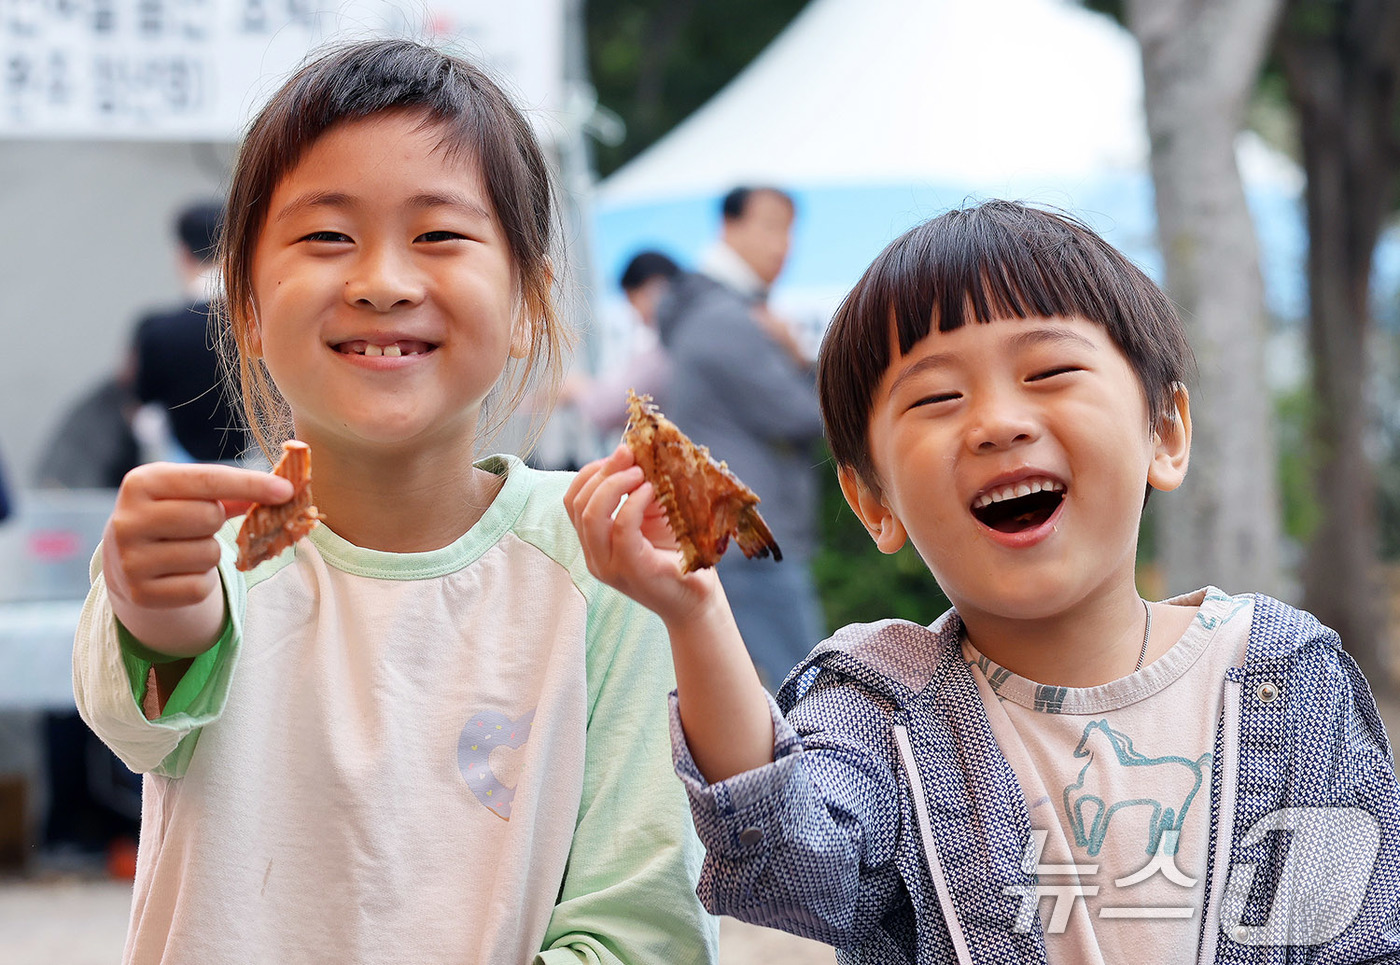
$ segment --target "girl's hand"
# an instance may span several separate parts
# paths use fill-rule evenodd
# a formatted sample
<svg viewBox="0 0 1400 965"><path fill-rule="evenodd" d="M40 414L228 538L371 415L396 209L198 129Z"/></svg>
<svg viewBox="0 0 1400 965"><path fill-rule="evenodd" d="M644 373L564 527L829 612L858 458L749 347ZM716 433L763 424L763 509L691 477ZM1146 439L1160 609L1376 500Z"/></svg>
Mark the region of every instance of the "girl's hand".
<svg viewBox="0 0 1400 965"><path fill-rule="evenodd" d="M718 582L712 569L684 574L676 542L651 484L644 480L629 448L621 444L613 453L582 468L564 496L566 509L580 539L588 567L595 576L657 613L668 623L686 620L716 600Z"/></svg>
<svg viewBox="0 0 1400 965"><path fill-rule="evenodd" d="M219 465L154 463L138 467L125 475L102 540L102 570L115 616L138 640L152 649L178 656L192 656L209 648L218 638L224 619L224 605L217 568L221 550L214 536L228 518L245 511L251 502L278 504L290 500L294 489L288 480L268 473Z"/></svg>

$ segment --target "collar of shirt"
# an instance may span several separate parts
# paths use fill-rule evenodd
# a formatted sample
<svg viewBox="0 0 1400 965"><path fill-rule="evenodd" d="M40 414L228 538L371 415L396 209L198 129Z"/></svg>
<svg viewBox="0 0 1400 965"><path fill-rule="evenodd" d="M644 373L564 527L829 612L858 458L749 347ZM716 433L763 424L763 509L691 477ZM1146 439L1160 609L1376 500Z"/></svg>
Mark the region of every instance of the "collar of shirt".
<svg viewBox="0 0 1400 965"><path fill-rule="evenodd" d="M718 242L702 256L699 268L701 273L734 290L744 297L759 301L765 300L768 293L768 287L738 253L722 242Z"/></svg>
<svg viewBox="0 0 1400 965"><path fill-rule="evenodd" d="M185 286L185 295L192 301L198 303L212 302L222 295L222 286L220 273L216 265L209 265L203 268L188 281Z"/></svg>

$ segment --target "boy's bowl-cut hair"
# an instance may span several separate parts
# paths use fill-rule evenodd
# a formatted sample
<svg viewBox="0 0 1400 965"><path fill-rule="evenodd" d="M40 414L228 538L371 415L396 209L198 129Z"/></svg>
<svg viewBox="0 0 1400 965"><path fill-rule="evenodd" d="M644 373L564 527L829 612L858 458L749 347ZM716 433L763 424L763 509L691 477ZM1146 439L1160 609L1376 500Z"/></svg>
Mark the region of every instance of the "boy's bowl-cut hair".
<svg viewBox="0 0 1400 965"><path fill-rule="evenodd" d="M879 487L866 433L876 390L891 363L894 339L901 357L933 330L951 332L971 320L980 323L1001 319L1076 316L1103 325L1127 357L1142 386L1153 421L1171 418L1175 385L1188 381L1195 364L1180 318L1166 295L1139 269L1082 223L1070 216L997 199L930 218L895 240L877 257L839 307L822 343L818 372L820 403L829 443L837 465L854 469L867 484Z"/></svg>
<svg viewBox="0 0 1400 965"><path fill-rule="evenodd" d="M275 187L324 133L339 124L393 111L422 114L424 127L442 129L444 151L476 160L512 257L521 308L531 325L532 349L508 401L486 417L487 433L499 427L542 370L550 387L558 387L571 338L559 318L552 295L554 249L558 235L553 188L545 157L528 122L496 82L470 62L408 39L369 40L329 50L304 65L285 83L251 123L233 170L220 261L225 290L221 347L226 370L242 398L246 416L261 448L271 457L291 433L290 413L263 365L247 350L253 318L252 259Z"/></svg>

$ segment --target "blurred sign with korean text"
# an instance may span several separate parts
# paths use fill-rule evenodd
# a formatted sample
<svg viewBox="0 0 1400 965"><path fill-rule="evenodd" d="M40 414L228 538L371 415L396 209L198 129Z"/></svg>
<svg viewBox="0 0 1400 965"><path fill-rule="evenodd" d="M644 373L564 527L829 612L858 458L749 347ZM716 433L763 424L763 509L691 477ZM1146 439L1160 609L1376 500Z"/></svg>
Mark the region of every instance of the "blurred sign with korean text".
<svg viewBox="0 0 1400 965"><path fill-rule="evenodd" d="M0 137L153 140L236 141L253 114L309 52L325 43L388 35L414 37L466 54L492 71L529 111L559 111L564 105L564 0L432 0L327 4L306 0L0 0Z"/></svg>

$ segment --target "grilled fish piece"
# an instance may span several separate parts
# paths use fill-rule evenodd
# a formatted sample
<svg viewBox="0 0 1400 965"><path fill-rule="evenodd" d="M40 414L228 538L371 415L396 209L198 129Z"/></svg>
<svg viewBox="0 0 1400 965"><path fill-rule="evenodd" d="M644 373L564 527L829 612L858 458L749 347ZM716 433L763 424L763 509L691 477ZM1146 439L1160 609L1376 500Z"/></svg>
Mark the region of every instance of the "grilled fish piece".
<svg viewBox="0 0 1400 965"><path fill-rule="evenodd" d="M772 556L775 561L781 560L781 550L756 507L761 499L729 470L725 463L714 460L706 447L696 445L673 423L660 412L648 395L639 396L628 390L629 421L623 437L648 481L652 484L682 551L685 573L714 566L725 551L732 535L748 558Z"/></svg>
<svg viewBox="0 0 1400 965"><path fill-rule="evenodd" d="M252 504L237 535L238 556L237 570L245 571L279 555L314 528L322 518L312 503L310 449L306 443L294 439L283 443L283 455L272 471L292 482L295 488L293 497L286 503L275 505Z"/></svg>

